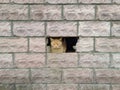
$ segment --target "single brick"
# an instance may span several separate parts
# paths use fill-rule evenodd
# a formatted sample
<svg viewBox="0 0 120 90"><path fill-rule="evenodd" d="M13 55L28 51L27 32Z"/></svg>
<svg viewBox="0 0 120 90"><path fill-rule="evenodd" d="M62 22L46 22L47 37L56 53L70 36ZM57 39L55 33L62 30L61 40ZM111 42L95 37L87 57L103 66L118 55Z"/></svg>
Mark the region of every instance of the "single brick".
<svg viewBox="0 0 120 90"><path fill-rule="evenodd" d="M30 12L31 19L36 20L60 20L61 18L61 6L53 5L32 5L31 8L31 14Z"/></svg>
<svg viewBox="0 0 120 90"><path fill-rule="evenodd" d="M31 73L32 73L31 79L33 83L56 83L54 84L59 83L60 83L61 79L61 70L59 69L43 68L39 69L32 69Z"/></svg>
<svg viewBox="0 0 120 90"><path fill-rule="evenodd" d="M9 0L0 0L0 3L9 3Z"/></svg>
<svg viewBox="0 0 120 90"><path fill-rule="evenodd" d="M63 79L62 79L64 83L92 83L93 81L93 73L91 69L85 69L75 68L73 69L64 69L63 72Z"/></svg>
<svg viewBox="0 0 120 90"><path fill-rule="evenodd" d="M30 38L30 51L33 52L45 52L45 46L46 46L45 42L45 38Z"/></svg>
<svg viewBox="0 0 120 90"><path fill-rule="evenodd" d="M11 2L16 3L22 3L20 4L27 3L31 3L29 4L34 3L44 3L44 0L11 0Z"/></svg>
<svg viewBox="0 0 120 90"><path fill-rule="evenodd" d="M27 50L27 39L23 38L0 38L0 52L26 52Z"/></svg>
<svg viewBox="0 0 120 90"><path fill-rule="evenodd" d="M97 19L104 20L120 20L120 6L118 5L99 5L97 8Z"/></svg>
<svg viewBox="0 0 120 90"><path fill-rule="evenodd" d="M75 22L48 22L47 25L48 23L47 28L47 35L50 36L77 36L77 23Z"/></svg>
<svg viewBox="0 0 120 90"><path fill-rule="evenodd" d="M77 0L46 0L47 3L56 4L64 4L73 3L77 3Z"/></svg>
<svg viewBox="0 0 120 90"><path fill-rule="evenodd" d="M99 83L107 83L120 84L120 70L118 69L119 70L115 69L97 69L95 70L96 76L96 82Z"/></svg>
<svg viewBox="0 0 120 90"><path fill-rule="evenodd" d="M45 65L45 54L38 54L40 53L34 54L27 54L23 53L21 54L15 54L15 59L14 63L15 61L15 66L18 68L38 68L46 66Z"/></svg>
<svg viewBox="0 0 120 90"><path fill-rule="evenodd" d="M102 52L120 52L120 42L119 44L120 40L120 39L112 38L97 38L96 41L96 46L95 46L97 51Z"/></svg>
<svg viewBox="0 0 120 90"><path fill-rule="evenodd" d="M120 90L120 85L112 85L112 90Z"/></svg>
<svg viewBox="0 0 120 90"><path fill-rule="evenodd" d="M115 53L117 54L112 54L113 61L112 59L111 63L111 66L115 68L120 68L120 54L119 54Z"/></svg>
<svg viewBox="0 0 120 90"><path fill-rule="evenodd" d="M10 54L0 54L0 68L12 68L13 66L12 55Z"/></svg>
<svg viewBox="0 0 120 90"><path fill-rule="evenodd" d="M29 84L16 84L16 89L14 90L32 90L31 85Z"/></svg>
<svg viewBox="0 0 120 90"><path fill-rule="evenodd" d="M11 36L11 26L9 25L12 25L8 22L0 22L0 36Z"/></svg>
<svg viewBox="0 0 120 90"><path fill-rule="evenodd" d="M45 32L44 27L44 23L42 22L15 22L14 25L13 29L14 35L19 36L44 36Z"/></svg>
<svg viewBox="0 0 120 90"><path fill-rule="evenodd" d="M48 53L47 55L47 59L48 63L47 61L48 67L77 67L78 63L77 53L66 53L60 54Z"/></svg>
<svg viewBox="0 0 120 90"><path fill-rule="evenodd" d="M0 90L15 90L14 84L0 84Z"/></svg>
<svg viewBox="0 0 120 90"><path fill-rule="evenodd" d="M27 20L28 18L28 6L22 5L0 5L0 20Z"/></svg>
<svg viewBox="0 0 120 90"><path fill-rule="evenodd" d="M115 36L120 36L120 22L112 22L112 35Z"/></svg>
<svg viewBox="0 0 120 90"><path fill-rule="evenodd" d="M101 54L97 53L92 54L88 53L80 53L79 66L82 67L88 67L101 68L105 68L109 66L109 55L107 54L103 54L99 53Z"/></svg>
<svg viewBox="0 0 120 90"><path fill-rule="evenodd" d="M77 5L79 6L75 5L65 5L64 8L64 15L65 19L70 20L93 20L95 16L95 10L94 6L88 5Z"/></svg>
<svg viewBox="0 0 120 90"><path fill-rule="evenodd" d="M79 85L75 84L48 84L47 88L49 88L46 90L78 90L78 87L77 86Z"/></svg>
<svg viewBox="0 0 120 90"><path fill-rule="evenodd" d="M79 22L79 35L82 36L109 36L110 34L110 23L108 22L92 21L87 21L85 22Z"/></svg>
<svg viewBox="0 0 120 90"><path fill-rule="evenodd" d="M89 3L87 4L92 3L111 3L111 0L79 0L79 3Z"/></svg>
<svg viewBox="0 0 120 90"><path fill-rule="evenodd" d="M80 84L79 87L80 90L109 90L110 86L105 84Z"/></svg>
<svg viewBox="0 0 120 90"><path fill-rule="evenodd" d="M0 72L0 83L29 83L29 74L28 70L22 69L1 69Z"/></svg>
<svg viewBox="0 0 120 90"><path fill-rule="evenodd" d="M93 38L79 38L78 43L77 41L76 48L77 52L88 51L93 51Z"/></svg>
<svg viewBox="0 0 120 90"><path fill-rule="evenodd" d="M46 90L46 85L44 84L32 84L32 90Z"/></svg>
<svg viewBox="0 0 120 90"><path fill-rule="evenodd" d="M120 0L113 0L113 4L114 3L120 4Z"/></svg>

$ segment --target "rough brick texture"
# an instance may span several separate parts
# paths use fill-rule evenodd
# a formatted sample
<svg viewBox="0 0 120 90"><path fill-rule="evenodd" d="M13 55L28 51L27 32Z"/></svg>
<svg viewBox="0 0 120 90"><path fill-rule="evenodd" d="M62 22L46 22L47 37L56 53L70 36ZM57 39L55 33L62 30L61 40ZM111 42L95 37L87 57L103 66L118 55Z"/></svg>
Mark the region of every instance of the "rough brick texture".
<svg viewBox="0 0 120 90"><path fill-rule="evenodd" d="M0 20L27 20L28 18L28 6L26 5L0 5Z"/></svg>
<svg viewBox="0 0 120 90"><path fill-rule="evenodd" d="M68 83L92 83L93 81L93 73L91 69L81 69L77 68L79 69L65 69L63 72L63 82Z"/></svg>
<svg viewBox="0 0 120 90"><path fill-rule="evenodd" d="M74 6L76 5L68 5L64 6L64 18L68 20L93 20L95 15L95 10L94 6L86 5L84 5L80 6L82 5L76 6L78 5Z"/></svg>
<svg viewBox="0 0 120 90"><path fill-rule="evenodd" d="M120 70L108 69L97 69L95 70L96 72L96 82L99 83L108 83L119 84L120 82Z"/></svg>
<svg viewBox="0 0 120 90"><path fill-rule="evenodd" d="M35 5L31 6L31 15L30 13L31 19L36 20L60 20L61 18L61 6L52 5L54 6L46 5L47 6L43 5Z"/></svg>
<svg viewBox="0 0 120 90"><path fill-rule="evenodd" d="M120 39L116 38L118 39L112 38L113 39L109 38L111 39L107 38L97 38L96 41L96 50L100 52L120 52L120 42L119 44L120 40Z"/></svg>
<svg viewBox="0 0 120 90"><path fill-rule="evenodd" d="M11 39L7 38L0 38L0 52L26 52L28 47L27 46L27 39L23 38L9 38Z"/></svg>
<svg viewBox="0 0 120 90"><path fill-rule="evenodd" d="M45 33L44 28L44 23L42 22L15 22L14 24L13 31L14 35L19 36L44 36Z"/></svg>
<svg viewBox="0 0 120 90"><path fill-rule="evenodd" d="M55 83L53 84L57 83L60 83L61 81L61 70L59 69L54 69L50 68L52 69L48 68L43 68L41 69L32 69L31 74L32 74L31 78L33 83Z"/></svg>
<svg viewBox="0 0 120 90"><path fill-rule="evenodd" d="M77 53L78 52L82 52L89 51L93 51L93 38L80 38L77 43L76 46Z"/></svg>
<svg viewBox="0 0 120 90"><path fill-rule="evenodd" d="M120 90L120 0L0 0L0 90ZM50 50L51 46L50 41L50 37L63 37L67 42L67 52L61 53L51 53ZM79 39L75 45L76 40L74 40L75 37Z"/></svg>
<svg viewBox="0 0 120 90"><path fill-rule="evenodd" d="M50 36L77 36L77 23L75 22L48 22L47 25L47 35Z"/></svg>
<svg viewBox="0 0 120 90"><path fill-rule="evenodd" d="M1 64L0 62L0 68L12 68L13 67L12 54L0 54L0 60Z"/></svg>
<svg viewBox="0 0 120 90"><path fill-rule="evenodd" d="M45 65L45 55L43 54L15 54L15 63L16 67L23 68L35 68L44 67Z"/></svg>
<svg viewBox="0 0 120 90"><path fill-rule="evenodd" d="M91 21L93 22L89 21L87 22L79 22L79 35L82 36L109 36L110 34L110 23L108 22L95 22Z"/></svg>
<svg viewBox="0 0 120 90"><path fill-rule="evenodd" d="M115 36L120 36L120 22L112 22L112 35Z"/></svg>
<svg viewBox="0 0 120 90"><path fill-rule="evenodd" d="M45 38L30 38L30 52L45 52Z"/></svg>
<svg viewBox="0 0 120 90"><path fill-rule="evenodd" d="M66 53L62 54L48 54L48 59L47 57L48 63L48 67L77 67L77 63L78 65L77 60L78 62L77 54L73 53L65 54ZM70 57L71 55L72 57L73 58Z"/></svg>
<svg viewBox="0 0 120 90"><path fill-rule="evenodd" d="M116 5L111 5L113 6L109 5L101 5L97 7L98 11L97 9L97 19L104 20L120 20L120 6Z"/></svg>
<svg viewBox="0 0 120 90"><path fill-rule="evenodd" d="M11 36L12 35L11 32L11 24L8 22L0 22L0 36Z"/></svg>
<svg viewBox="0 0 120 90"><path fill-rule="evenodd" d="M110 63L109 56L108 54L101 54L95 53L91 54L85 53L81 53L79 59L79 66L82 67L88 67L101 68L105 68L109 66L109 61Z"/></svg>

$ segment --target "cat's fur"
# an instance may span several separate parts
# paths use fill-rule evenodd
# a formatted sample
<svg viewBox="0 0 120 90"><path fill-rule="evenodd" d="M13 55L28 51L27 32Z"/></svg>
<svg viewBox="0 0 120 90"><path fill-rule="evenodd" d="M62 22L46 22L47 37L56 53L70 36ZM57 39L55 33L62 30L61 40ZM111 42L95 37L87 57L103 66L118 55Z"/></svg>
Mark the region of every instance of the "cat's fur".
<svg viewBox="0 0 120 90"><path fill-rule="evenodd" d="M65 40L62 40L62 38L50 38L51 43L49 44L51 44L50 48L50 52L53 53L62 53L66 52L66 44Z"/></svg>

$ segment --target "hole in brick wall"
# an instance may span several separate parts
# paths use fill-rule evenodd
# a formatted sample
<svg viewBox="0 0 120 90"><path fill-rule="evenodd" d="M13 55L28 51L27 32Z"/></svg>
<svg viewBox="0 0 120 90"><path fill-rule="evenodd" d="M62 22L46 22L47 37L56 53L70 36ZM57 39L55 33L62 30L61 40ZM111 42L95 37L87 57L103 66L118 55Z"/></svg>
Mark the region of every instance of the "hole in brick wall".
<svg viewBox="0 0 120 90"><path fill-rule="evenodd" d="M63 53L76 52L76 44L79 38L80 37L47 37L47 52L54 53Z"/></svg>

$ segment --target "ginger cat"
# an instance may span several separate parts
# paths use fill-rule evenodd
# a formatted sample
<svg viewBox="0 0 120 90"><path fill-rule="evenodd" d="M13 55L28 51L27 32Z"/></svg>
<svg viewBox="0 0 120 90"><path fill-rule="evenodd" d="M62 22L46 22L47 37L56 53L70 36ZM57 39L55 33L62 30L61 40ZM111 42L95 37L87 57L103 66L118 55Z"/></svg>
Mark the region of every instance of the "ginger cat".
<svg viewBox="0 0 120 90"><path fill-rule="evenodd" d="M56 38L58 39L52 38L50 38L51 43L50 52L53 53L62 53L66 52L66 44L65 40L62 40L62 38Z"/></svg>

